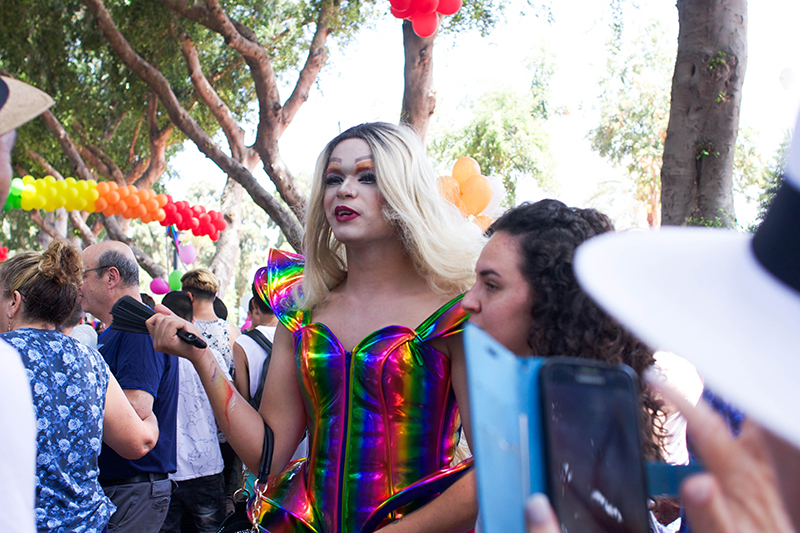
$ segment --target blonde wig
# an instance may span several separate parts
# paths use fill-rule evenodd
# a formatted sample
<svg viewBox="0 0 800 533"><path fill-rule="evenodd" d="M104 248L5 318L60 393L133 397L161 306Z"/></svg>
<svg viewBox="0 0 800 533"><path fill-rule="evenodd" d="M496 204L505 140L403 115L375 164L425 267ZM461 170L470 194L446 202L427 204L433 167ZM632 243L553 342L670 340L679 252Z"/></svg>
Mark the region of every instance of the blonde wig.
<svg viewBox="0 0 800 533"><path fill-rule="evenodd" d="M474 281L474 265L484 241L479 229L463 217L457 209L440 195L436 176L417 135L410 127L379 122L358 125L345 131L328 143L317 160L307 214L304 247L306 259L301 304L304 309L311 309L327 299L329 291L345 279L347 272L347 261L343 245L335 237L324 213L325 174L332 151L343 140L355 138L365 140L371 149L379 189L386 201L384 215L396 228L406 251L420 273L426 277L433 289L444 294L466 291Z"/></svg>

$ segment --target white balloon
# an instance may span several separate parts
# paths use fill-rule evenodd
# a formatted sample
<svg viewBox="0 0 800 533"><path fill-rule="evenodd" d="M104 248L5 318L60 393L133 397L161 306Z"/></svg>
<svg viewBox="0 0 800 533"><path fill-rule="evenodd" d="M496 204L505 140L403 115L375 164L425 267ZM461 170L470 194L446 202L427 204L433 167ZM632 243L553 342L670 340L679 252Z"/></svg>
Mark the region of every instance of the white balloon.
<svg viewBox="0 0 800 533"><path fill-rule="evenodd" d="M793 68L786 68L781 72L780 77L780 81L784 89L788 91L794 87L796 80L796 74Z"/></svg>
<svg viewBox="0 0 800 533"><path fill-rule="evenodd" d="M489 215L497 210L501 203L505 195L505 188L501 179L496 176L488 176L487 178L491 186L492 192L491 200L487 206L480 214Z"/></svg>

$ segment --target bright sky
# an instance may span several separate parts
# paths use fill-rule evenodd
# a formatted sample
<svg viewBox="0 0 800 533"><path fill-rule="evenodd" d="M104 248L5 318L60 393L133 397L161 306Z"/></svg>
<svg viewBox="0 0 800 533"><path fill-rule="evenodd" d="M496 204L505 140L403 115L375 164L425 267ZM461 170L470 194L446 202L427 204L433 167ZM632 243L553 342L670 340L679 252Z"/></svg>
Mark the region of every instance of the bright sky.
<svg viewBox="0 0 800 533"><path fill-rule="evenodd" d="M557 70L551 82L554 105L567 107L569 114L548 122L552 150L557 160L554 179L561 185L557 193L543 193L534 186L522 184L518 192L519 201L555 197L571 205L596 207L610 214L620 228L643 224L644 212L635 210L633 203L618 198L611 204L592 199L602 181L625 179L623 170L613 168L591 150L585 134L599 121L594 105L598 81L605 68L605 44L609 36L610 2L590 0L553 3L553 24L537 19L523 0L512 0L505 21L485 39L476 33L438 36L434 51L434 81L437 94L437 110L428 136L434 135L439 124L466 112L463 103L489 90L507 85L525 91L532 81L526 64L544 45L554 57ZM309 174L324 144L342 130L360 122L379 120L398 122L403 86L403 57L401 23L389 15L373 27L363 30L347 48L330 47L330 56L313 91L280 142L282 156L294 175ZM800 45L796 28L800 15L800 3L795 0L754 0L748 7L748 62L743 91L740 125L755 128L763 155L770 158L789 129L800 106ZM659 19L670 40L664 46L676 46L678 30L677 9L673 3L662 0L627 1L624 23L629 29ZM176 162L182 177L201 175L220 183L220 192L224 178L215 165L190 146ZM754 208L737 203L736 210L741 223L753 217ZM191 180L185 178L184 183L170 182L167 189L180 198ZM257 175L266 184L268 180L259 167ZM281 92L284 99L290 94L289 84ZM446 174L450 167L438 169Z"/></svg>

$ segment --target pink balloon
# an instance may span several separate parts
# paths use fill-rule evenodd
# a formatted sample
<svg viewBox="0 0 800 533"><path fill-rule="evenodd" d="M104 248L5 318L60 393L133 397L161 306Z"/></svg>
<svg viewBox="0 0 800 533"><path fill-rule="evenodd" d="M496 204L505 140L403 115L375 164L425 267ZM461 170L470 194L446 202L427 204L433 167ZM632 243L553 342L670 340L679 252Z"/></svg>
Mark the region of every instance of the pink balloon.
<svg viewBox="0 0 800 533"><path fill-rule="evenodd" d="M443 15L453 15L461 9L462 5L462 0L440 0L436 11Z"/></svg>
<svg viewBox="0 0 800 533"><path fill-rule="evenodd" d="M168 282L162 278L158 277L153 279L150 284L150 290L155 294L165 294L169 292L170 288Z"/></svg>
<svg viewBox="0 0 800 533"><path fill-rule="evenodd" d="M411 18L412 26L414 31L419 37L424 38L432 36L436 31L438 27L438 16L435 11L431 13L418 14L412 17Z"/></svg>
<svg viewBox="0 0 800 533"><path fill-rule="evenodd" d="M183 264L188 265L192 263L196 260L198 251L196 249L193 245L189 244L180 248L179 255L180 259Z"/></svg>

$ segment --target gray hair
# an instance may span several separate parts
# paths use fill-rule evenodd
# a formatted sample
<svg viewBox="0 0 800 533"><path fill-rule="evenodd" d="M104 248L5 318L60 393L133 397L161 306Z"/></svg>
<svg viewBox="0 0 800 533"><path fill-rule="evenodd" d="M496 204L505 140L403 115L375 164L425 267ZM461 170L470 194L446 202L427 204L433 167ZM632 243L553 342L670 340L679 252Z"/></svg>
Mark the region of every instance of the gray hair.
<svg viewBox="0 0 800 533"><path fill-rule="evenodd" d="M119 273L123 286L138 286L139 282L139 269L138 264L134 261L132 261L127 257L118 251L110 250L101 254L98 260L98 266L104 268L115 267Z"/></svg>

